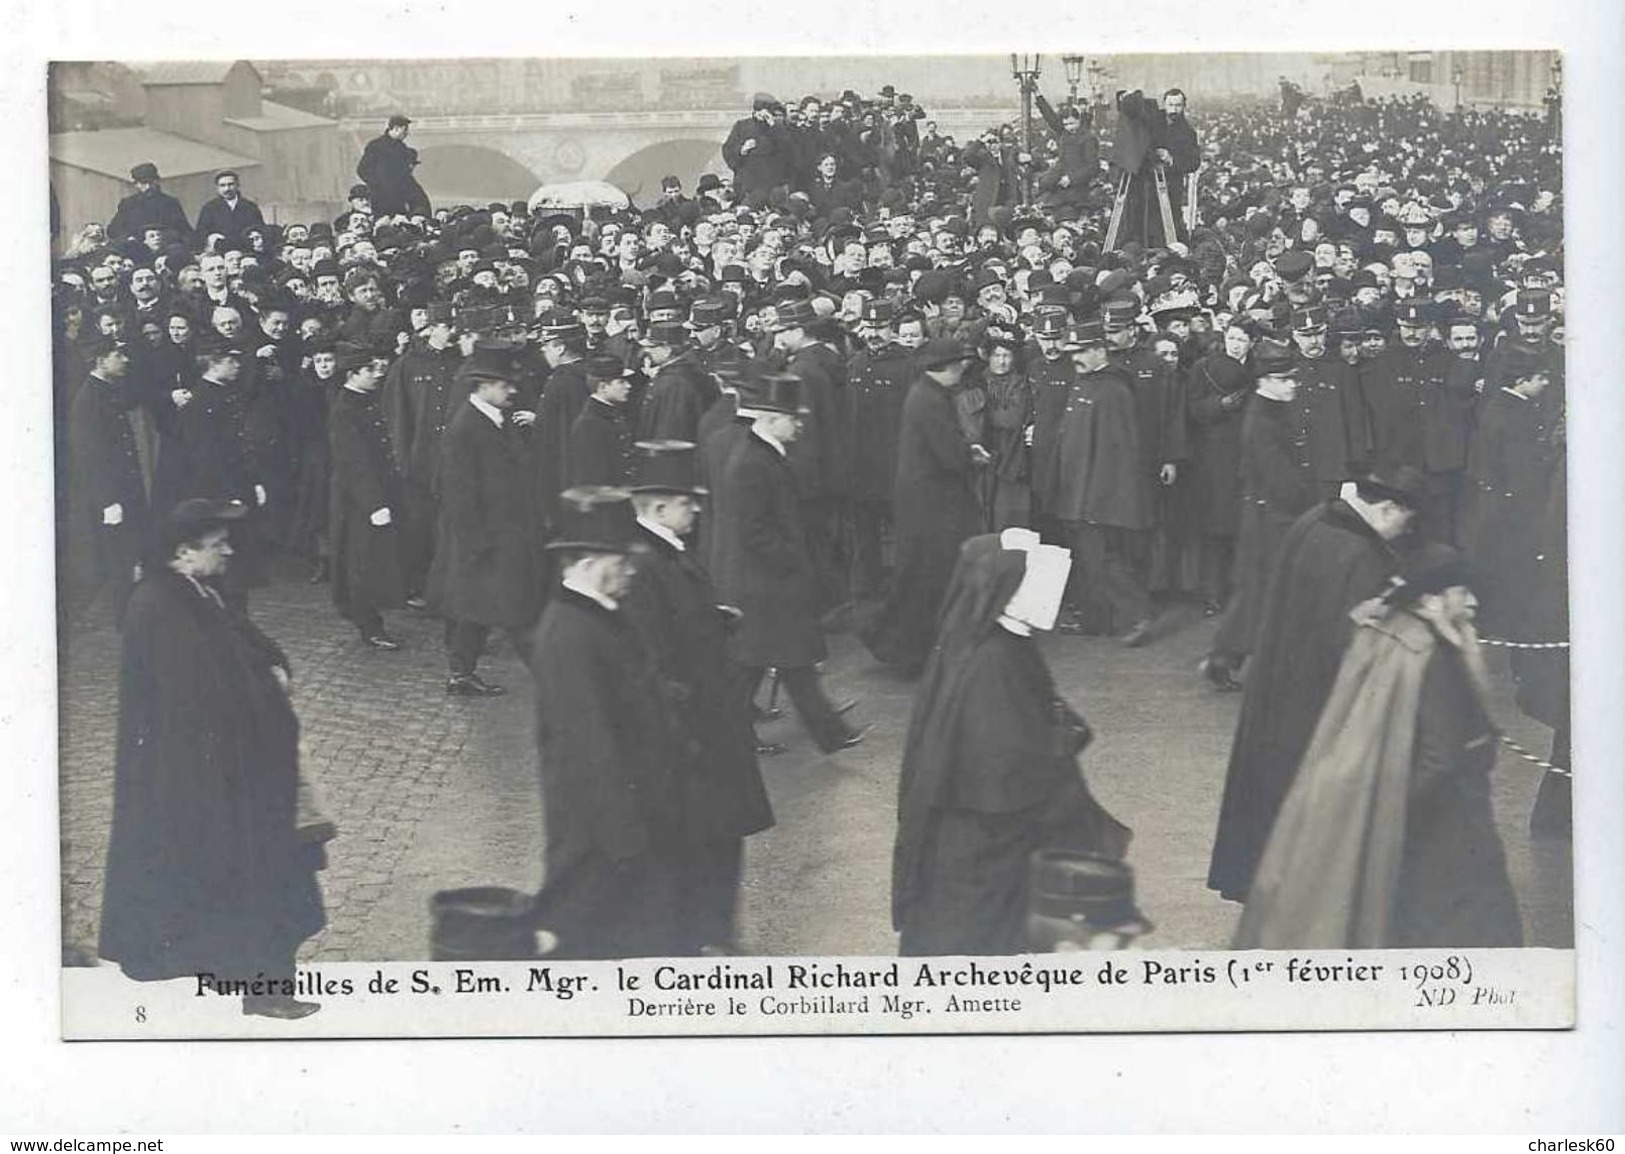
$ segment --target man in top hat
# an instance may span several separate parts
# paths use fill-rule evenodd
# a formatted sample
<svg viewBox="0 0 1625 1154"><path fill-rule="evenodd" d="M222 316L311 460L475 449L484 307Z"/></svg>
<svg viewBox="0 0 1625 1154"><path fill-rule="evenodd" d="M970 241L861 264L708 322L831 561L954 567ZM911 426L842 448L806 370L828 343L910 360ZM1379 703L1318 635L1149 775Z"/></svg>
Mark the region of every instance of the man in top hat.
<svg viewBox="0 0 1625 1154"><path fill-rule="evenodd" d="M412 120L403 114L390 115L384 133L369 141L356 168L356 173L367 186L373 211L379 217L401 214L429 216L432 212L429 199L412 172L419 162L417 150L404 143Z"/></svg>
<svg viewBox="0 0 1625 1154"><path fill-rule="evenodd" d="M394 455L404 484L397 518L410 602L420 602L434 548L442 458L441 441L459 399L454 379L462 358L455 337L454 315L449 303L436 300L427 305L425 327L390 368L382 387L382 402Z"/></svg>
<svg viewBox="0 0 1625 1154"><path fill-rule="evenodd" d="M1366 458L1369 436L1366 410L1359 372L1339 357L1328 354L1328 315L1323 305L1310 305L1293 312L1293 341L1296 347L1295 367L1296 397L1307 439L1305 447L1308 473L1324 500L1335 495L1350 476L1350 462Z"/></svg>
<svg viewBox="0 0 1625 1154"><path fill-rule="evenodd" d="M846 379L848 429L847 438L850 449L850 509L853 531L851 591L855 601L881 597L884 580L882 539L893 518L892 504L897 470L897 456L904 401L916 371L911 353L896 342L893 325L897 315L893 302L883 298L863 300L858 329L861 347L848 362Z"/></svg>
<svg viewBox="0 0 1625 1154"><path fill-rule="evenodd" d="M1263 342L1254 358L1258 380L1242 418L1240 449L1240 511L1232 594L1201 672L1221 691L1234 692L1243 688L1235 676L1246 656L1252 653L1267 590L1282 538L1296 519L1321 499L1312 474L1310 455L1311 436L1303 408L1295 402L1303 387L1301 366L1292 351L1274 342Z"/></svg>
<svg viewBox="0 0 1625 1154"><path fill-rule="evenodd" d="M637 537L646 547L624 606L653 662L663 697L680 738L676 748L678 809L682 834L677 854L680 953L736 953L734 929L744 837L772 826L773 817L757 762L750 715L736 696L727 650L728 631L737 623L738 610L720 604L708 573L692 549L693 532L706 491L695 484L695 446L681 441L639 441L631 497L638 524Z"/></svg>
<svg viewBox="0 0 1625 1154"><path fill-rule="evenodd" d="M136 192L122 198L106 230L109 240L120 240L130 238L140 240L148 228L166 230L182 241L189 239L192 231L184 210L176 198L162 191L157 167L152 162L141 162L132 167L130 173Z"/></svg>
<svg viewBox="0 0 1625 1154"><path fill-rule="evenodd" d="M337 365L343 385L331 395L328 418L330 445L330 535L332 597L341 615L357 627L366 646L385 651L399 650L401 644L386 632L382 610L403 606L407 596L406 572L402 563L399 519L403 484L396 463L378 390L389 368L388 358L364 346L341 346Z"/></svg>
<svg viewBox="0 0 1625 1154"><path fill-rule="evenodd" d="M713 574L723 600L741 609L742 621L729 639L729 653L737 668L736 701L749 704L769 667L776 668L803 725L820 750L829 753L857 744L864 734L849 728L841 715L847 707L835 708L822 691L815 666L828 655L820 625L822 611L816 568L803 519L803 505L787 455L805 416L800 379L788 374L763 374L742 394L738 413L752 422L749 435L737 441L720 477Z"/></svg>
<svg viewBox="0 0 1625 1154"><path fill-rule="evenodd" d="M1409 465L1427 476L1426 495L1419 510L1417 532L1431 540L1448 542L1454 529L1477 399L1475 378L1454 370L1457 357L1431 339L1431 304L1410 299L1397 304L1398 343L1362 371L1362 383L1370 413L1374 462L1386 468Z"/></svg>
<svg viewBox="0 0 1625 1154"><path fill-rule="evenodd" d="M651 324L648 337L642 342L649 352L661 357L639 415L641 437L646 440L696 441L700 419L718 397L716 381L705 368L696 349L688 343L689 330L685 324L665 321Z"/></svg>
<svg viewBox="0 0 1625 1154"><path fill-rule="evenodd" d="M264 232L266 225L259 205L241 195L239 174L233 170L223 170L216 175L215 184L217 195L204 203L199 210L196 232L207 245L218 236L220 250L247 245L247 234L254 231Z"/></svg>
<svg viewBox="0 0 1625 1154"><path fill-rule="evenodd" d="M962 543L981 529L982 517L976 489L978 472L992 462L984 446L967 443L960 428L954 395L976 353L951 337L928 340L913 359L919 374L909 388L902 415L893 503L897 567L889 599L861 634L865 644L878 660L895 666L911 677L920 674L935 642L939 614Z"/></svg>
<svg viewBox="0 0 1625 1154"><path fill-rule="evenodd" d="M775 351L787 357L786 370L802 381L801 401L808 411L788 456L804 508L804 520L819 577L820 596L827 610L846 601L843 526L850 485L850 448L842 434L847 426L846 363L829 339L832 323L822 319L809 301L793 300L778 308L772 336Z"/></svg>
<svg viewBox="0 0 1625 1154"><path fill-rule="evenodd" d="M634 578L630 553L642 547L626 490L597 487L567 490L561 495L557 538L547 545L561 577L531 638L530 663L537 689L537 727L544 819L544 884L537 900L537 922L557 935L560 944L553 957L577 960L673 955L685 952L678 936L679 850L683 828L676 777L676 739L644 645L624 606Z"/></svg>
<svg viewBox="0 0 1625 1154"><path fill-rule="evenodd" d="M428 605L446 619L449 695L475 697L500 695L504 688L481 679L474 670L491 628L505 629L524 658L527 631L540 611L542 573L540 549L542 529L534 483L532 445L510 415L517 389L509 349L493 342L478 343L456 372L456 385L468 400L457 404L442 440L439 519L427 593Z"/></svg>
<svg viewBox="0 0 1625 1154"><path fill-rule="evenodd" d="M586 485L625 485L630 477L634 429L628 403L631 393L631 372L617 357L599 353L586 361L586 372L592 391L571 429L566 477L571 488Z"/></svg>
<svg viewBox="0 0 1625 1154"><path fill-rule="evenodd" d="M1132 383L1110 361L1104 325L1090 320L1069 330L1063 347L1071 355L1076 376L1060 419L1056 493L1052 513L1066 529L1075 561L1074 599L1083 611L1083 629L1120 634L1125 646L1138 647L1151 639L1152 607L1145 586L1130 564L1130 535L1151 527L1150 494L1141 470L1141 442Z"/></svg>
<svg viewBox="0 0 1625 1154"><path fill-rule="evenodd" d="M298 813L298 721L290 703L291 666L279 646L224 600L219 587L233 557L232 534L249 512L241 502L196 497L179 503L166 516L152 561L129 602L123 633L112 821L106 863L98 953L137 982L212 976L217 983L262 983L264 992L243 994L243 1012L285 1019L305 1017L320 1006L294 999L295 956L299 945L326 925L316 872L320 867L320 846L301 840Z"/></svg>
<svg viewBox="0 0 1625 1154"><path fill-rule="evenodd" d="M1263 609L1232 748L1207 884L1229 901L1245 901L1277 812L1291 786L1333 683L1354 627L1349 615L1354 606L1381 593L1401 564L1393 543L1406 531L1421 498L1424 479L1412 468L1402 467L1386 474L1368 473L1344 486L1339 497L1312 507L1287 530L1267 586L1274 593Z"/></svg>
<svg viewBox="0 0 1625 1154"><path fill-rule="evenodd" d="M67 420L68 469L62 476L69 494L69 519L65 527L68 563L64 590L75 609L89 604L104 587L110 589L115 620L122 618L124 607L139 576L151 526L149 511L157 446L155 421L129 373L130 357L127 347L105 338L89 347L90 372L73 397Z"/></svg>

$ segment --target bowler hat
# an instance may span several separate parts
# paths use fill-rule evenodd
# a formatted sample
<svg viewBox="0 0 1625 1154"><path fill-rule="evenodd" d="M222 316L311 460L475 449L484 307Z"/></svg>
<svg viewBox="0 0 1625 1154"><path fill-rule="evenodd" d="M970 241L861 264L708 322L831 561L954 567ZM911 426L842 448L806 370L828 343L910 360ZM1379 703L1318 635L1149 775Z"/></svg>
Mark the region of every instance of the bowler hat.
<svg viewBox="0 0 1625 1154"><path fill-rule="evenodd" d="M811 410L803 403L801 379L794 374L769 372L745 379L741 384L738 408L741 415L748 416L761 413L807 414Z"/></svg>
<svg viewBox="0 0 1625 1154"><path fill-rule="evenodd" d="M388 127L392 128L409 126L412 122L410 118L401 113L397 113L390 116L388 120Z"/></svg>
<svg viewBox="0 0 1625 1154"><path fill-rule="evenodd" d="M1412 466L1404 465L1383 469L1363 469L1351 464L1351 471L1355 472L1357 485L1361 496L1370 501L1390 500L1409 508L1419 508L1423 496L1425 480L1421 472Z"/></svg>
<svg viewBox="0 0 1625 1154"><path fill-rule="evenodd" d="M545 546L547 550L593 552L622 554L643 551L636 543L636 521L626 488L603 486L583 486L567 489L560 494L556 524L557 536Z"/></svg>
<svg viewBox="0 0 1625 1154"><path fill-rule="evenodd" d="M584 366L585 373L590 381L609 381L628 377L632 374L623 361L614 355L606 354L598 354L587 359Z"/></svg>
<svg viewBox="0 0 1625 1154"><path fill-rule="evenodd" d="M928 370L941 368L953 363L971 360L975 354L956 336L931 338L921 346L915 356L915 363L922 369Z"/></svg>
<svg viewBox="0 0 1625 1154"><path fill-rule="evenodd" d="M691 442L668 439L635 442L634 449L632 493L670 493L705 496L709 490L697 484L695 445Z"/></svg>
<svg viewBox="0 0 1625 1154"><path fill-rule="evenodd" d="M244 501L201 498L191 498L182 501L172 508L165 520L167 538L172 546L198 537L218 527L242 520L247 516L248 511Z"/></svg>
<svg viewBox="0 0 1625 1154"><path fill-rule="evenodd" d="M1255 370L1261 375L1280 376L1296 375L1296 366L1292 351L1286 344L1272 340L1261 340L1253 358Z"/></svg>
<svg viewBox="0 0 1625 1154"><path fill-rule="evenodd" d="M142 162L133 166L130 171L132 181L139 182L156 182L159 178L158 168L151 162Z"/></svg>

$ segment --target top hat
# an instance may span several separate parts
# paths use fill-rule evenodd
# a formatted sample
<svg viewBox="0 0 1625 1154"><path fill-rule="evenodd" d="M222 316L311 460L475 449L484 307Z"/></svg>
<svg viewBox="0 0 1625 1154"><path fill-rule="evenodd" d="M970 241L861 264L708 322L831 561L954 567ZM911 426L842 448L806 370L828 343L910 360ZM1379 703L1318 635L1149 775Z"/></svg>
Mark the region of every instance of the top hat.
<svg viewBox="0 0 1625 1154"><path fill-rule="evenodd" d="M607 486L582 486L567 489L560 494L556 525L557 537L546 545L546 549L554 551L579 551L623 554L642 551L643 547L636 543L636 518L626 489Z"/></svg>
<svg viewBox="0 0 1625 1154"><path fill-rule="evenodd" d="M667 493L706 496L709 490L697 484L695 445L691 442L667 439L635 442L634 449L632 493Z"/></svg>
<svg viewBox="0 0 1625 1154"><path fill-rule="evenodd" d="M760 413L782 413L799 415L809 413L810 409L803 403L801 378L793 374L768 372L749 378L741 383L739 402L739 413L747 416Z"/></svg>
<svg viewBox="0 0 1625 1154"><path fill-rule="evenodd" d="M476 342L470 355L458 366L455 375L456 380L470 391L483 382L495 380L514 381L516 375L512 358L514 346L508 342L485 339L481 339Z"/></svg>

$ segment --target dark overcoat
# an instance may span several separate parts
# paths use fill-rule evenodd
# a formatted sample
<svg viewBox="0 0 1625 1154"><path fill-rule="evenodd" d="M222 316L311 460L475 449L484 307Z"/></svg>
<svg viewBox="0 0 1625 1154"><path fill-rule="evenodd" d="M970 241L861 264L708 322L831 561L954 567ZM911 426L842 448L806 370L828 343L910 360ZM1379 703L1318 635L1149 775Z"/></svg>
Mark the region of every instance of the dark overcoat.
<svg viewBox="0 0 1625 1154"><path fill-rule="evenodd" d="M510 628L527 627L537 619L541 596L540 530L534 491L529 483L530 444L509 419L498 426L467 400L456 411L443 438L442 489L434 558L430 569L427 599L438 612L453 620Z"/></svg>
<svg viewBox="0 0 1625 1154"><path fill-rule="evenodd" d="M1186 380L1192 488L1196 498L1196 524L1203 535L1233 538L1239 527L1240 432L1245 399L1255 381L1251 370L1220 351L1196 363ZM1240 395L1244 400L1236 407L1225 407L1225 398Z"/></svg>
<svg viewBox="0 0 1625 1154"><path fill-rule="evenodd" d="M1229 900L1245 900L1276 815L1292 783L1336 676L1354 626L1348 614L1355 605L1381 593L1398 564L1395 553L1348 504L1336 499L1311 508L1288 529L1265 595L1267 609L1260 624L1229 763L1207 885Z"/></svg>
<svg viewBox="0 0 1625 1154"><path fill-rule="evenodd" d="M744 617L728 641L731 659L748 667L807 667L826 658L826 645L820 626L818 577L802 520L801 499L792 471L777 449L752 432L741 438L728 459L719 489L723 496L722 517L715 523L714 576L723 601L742 610Z"/></svg>
<svg viewBox="0 0 1625 1154"><path fill-rule="evenodd" d="M390 609L403 605L408 592L402 556L401 500L403 487L395 463L378 392L365 393L341 386L332 394L328 425L331 445L330 530L332 597L341 612ZM372 525L371 516L382 507L391 510L391 524L383 526Z"/></svg>
<svg viewBox="0 0 1625 1154"><path fill-rule="evenodd" d="M1366 459L1369 452L1369 424L1360 372L1354 367L1331 357L1310 358L1299 356L1296 362L1298 370L1298 391L1295 403L1302 412L1308 435L1306 447L1310 477L1325 488L1350 479L1352 463Z"/></svg>
<svg viewBox="0 0 1625 1154"><path fill-rule="evenodd" d="M675 879L669 866L679 830L672 774L672 741L645 651L630 620L566 588L551 597L533 636L530 661L537 688L537 732L544 817L545 881L537 906L540 921L560 937L560 957L587 958L663 955L677 952L671 924Z"/></svg>
<svg viewBox="0 0 1625 1154"><path fill-rule="evenodd" d="M639 561L634 585L622 604L649 653L682 743L677 789L685 838L703 842L741 838L772 826L773 818L757 761L749 714L738 694L730 691L726 616L718 607L718 598L710 578L694 554L641 527L638 539L650 549Z"/></svg>
<svg viewBox="0 0 1625 1154"><path fill-rule="evenodd" d="M632 471L633 435L632 416L625 405L613 405L591 398L582 409L571 430L567 487L590 486L620 486L630 483Z"/></svg>
<svg viewBox="0 0 1625 1154"><path fill-rule="evenodd" d="M701 364L696 353L689 351L662 365L652 381L639 416L639 438L646 440L675 440L696 443L701 419L720 394L717 382Z"/></svg>
<svg viewBox="0 0 1625 1154"><path fill-rule="evenodd" d="M425 215L430 214L430 201L412 172L419 160L416 149L385 134L368 141L356 170L358 177L367 184L374 213L379 217L398 214Z"/></svg>
<svg viewBox="0 0 1625 1154"><path fill-rule="evenodd" d="M810 411L804 415L803 429L797 440L789 447L789 458L803 499L845 496L850 492L850 445L842 434L847 426L846 366L842 357L829 345L819 342L799 349L787 364L787 370L802 381L801 401Z"/></svg>
<svg viewBox="0 0 1625 1154"><path fill-rule="evenodd" d="M1061 420L1056 501L1052 511L1058 519L1137 531L1151 527L1151 494L1143 470L1135 400L1130 383L1120 370L1108 367L1098 372L1079 375L1072 387Z"/></svg>
<svg viewBox="0 0 1625 1154"><path fill-rule="evenodd" d="M890 504L896 481L898 448L904 402L916 371L908 350L896 345L888 345L877 352L859 351L849 365L847 384L851 495L855 500Z"/></svg>
<svg viewBox="0 0 1625 1154"><path fill-rule="evenodd" d="M231 612L177 574L161 568L145 577L131 598L123 630L113 808L98 952L138 981L188 977L201 972L242 980L292 963L296 947L326 923L315 873L317 856L297 838L298 721L272 670L289 664L276 645L242 615Z"/></svg>
<svg viewBox="0 0 1625 1154"><path fill-rule="evenodd" d="M68 418L69 469L62 478L70 499L69 520L65 527L72 576L87 589L121 571L127 589L134 565L142 559L151 525L147 486L138 455L132 416L139 407L129 382L112 383L90 375L75 395ZM104 525L104 510L115 503L122 507L122 524L115 526Z"/></svg>
<svg viewBox="0 0 1625 1154"><path fill-rule="evenodd" d="M1362 368L1362 385L1370 414L1374 462L1390 468L1407 464L1430 473L1452 472L1465 466L1476 394L1472 385L1478 374L1467 375L1453 371L1459 359L1440 348L1393 347Z"/></svg>

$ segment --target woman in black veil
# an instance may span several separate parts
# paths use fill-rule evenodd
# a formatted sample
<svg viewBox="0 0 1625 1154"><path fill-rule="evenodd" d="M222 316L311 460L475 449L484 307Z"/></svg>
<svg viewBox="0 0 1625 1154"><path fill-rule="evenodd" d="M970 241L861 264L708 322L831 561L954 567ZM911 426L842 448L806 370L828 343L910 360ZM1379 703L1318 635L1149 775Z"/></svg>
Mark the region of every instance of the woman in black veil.
<svg viewBox="0 0 1625 1154"><path fill-rule="evenodd" d="M1027 952L1025 928L1030 857L1039 848L1068 848L1121 860L1132 834L1091 797L1075 761L1092 736L1086 721L1060 698L1033 634L1052 628L1070 568L1069 551L1039 544L1036 533L1014 529L966 540L955 568L940 621L938 640L926 667L910 722L899 785L899 828L894 852L893 917L902 955L991 955Z"/></svg>

